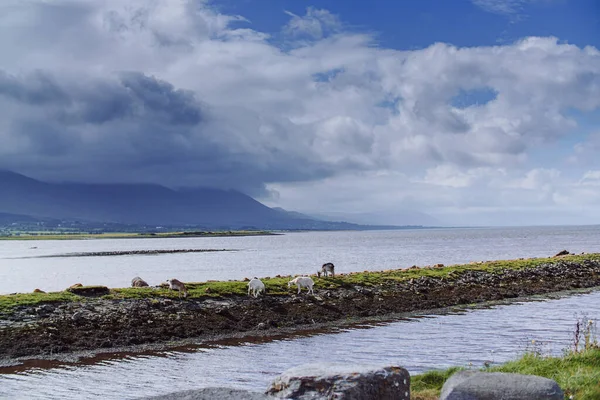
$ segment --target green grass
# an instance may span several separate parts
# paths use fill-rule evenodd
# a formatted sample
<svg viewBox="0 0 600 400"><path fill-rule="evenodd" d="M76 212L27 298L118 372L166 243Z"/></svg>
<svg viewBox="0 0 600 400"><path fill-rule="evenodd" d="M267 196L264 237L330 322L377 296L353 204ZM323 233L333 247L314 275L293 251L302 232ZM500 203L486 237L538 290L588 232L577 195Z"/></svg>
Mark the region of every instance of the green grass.
<svg viewBox="0 0 600 400"><path fill-rule="evenodd" d="M101 239L147 238L168 238L191 237L218 237L241 236L273 235L273 233L268 231L249 231L241 230L239 231L209 231L177 232L145 233L130 233L126 232L102 233L95 234L85 233L57 233L53 232L49 233L42 232L38 233L34 232L24 232L19 235L5 236L0 235L0 240L78 240Z"/></svg>
<svg viewBox="0 0 600 400"><path fill-rule="evenodd" d="M61 292L45 293L29 293L9 295L4 295L0 296L0 312L7 312L19 306L27 306L46 303L59 302L67 302L80 300L81 297L66 291Z"/></svg>
<svg viewBox="0 0 600 400"><path fill-rule="evenodd" d="M533 353L527 353L519 359L493 368L485 369L485 371L515 373L540 376L555 380L563 390L567 399L572 395L575 400L600 400L600 347L591 347L579 352L569 352L562 357L553 357L543 356ZM411 377L411 398L417 400L437 400L445 380L460 368L452 368L444 371L433 371Z"/></svg>
<svg viewBox="0 0 600 400"><path fill-rule="evenodd" d="M561 260L575 262L582 262L586 260L600 260L600 254L594 253L595 254L575 255L558 258L551 257L547 258L535 258L519 260L504 260L479 263L446 266L441 268L436 268L430 267L410 269L401 269L371 272L351 273L331 279L327 279L327 283L334 286L355 285L375 286L395 281L400 282L423 277L428 277L446 279L453 279L459 276L466 271L479 271L497 274L509 269L516 270L534 268L543 264L554 263Z"/></svg>
<svg viewBox="0 0 600 400"><path fill-rule="evenodd" d="M401 269L372 272L366 272L339 274L334 278L319 278L313 276L316 289L350 288L354 286L392 286L400 282L423 277L432 277L446 279L455 279L466 271L480 271L490 273L500 273L508 269L522 269L533 268L546 263L553 263L560 260L576 262L581 262L585 260L600 260L600 254L587 254L553 258L539 258L531 259L494 261L482 263L449 266L441 268L428 267L411 269ZM247 281L208 281L195 283L186 282L189 291L188 298L194 298L226 296L247 296ZM18 306L57 301L74 301L82 298L67 292L46 293L38 293L7 295L0 295L0 312L8 312L13 308ZM110 294L103 297L109 299L166 298L179 298L178 293L166 289L138 288L120 288L111 290ZM261 278L266 287L268 295L282 295L294 293L297 289L287 287L290 276L283 277L271 277Z"/></svg>

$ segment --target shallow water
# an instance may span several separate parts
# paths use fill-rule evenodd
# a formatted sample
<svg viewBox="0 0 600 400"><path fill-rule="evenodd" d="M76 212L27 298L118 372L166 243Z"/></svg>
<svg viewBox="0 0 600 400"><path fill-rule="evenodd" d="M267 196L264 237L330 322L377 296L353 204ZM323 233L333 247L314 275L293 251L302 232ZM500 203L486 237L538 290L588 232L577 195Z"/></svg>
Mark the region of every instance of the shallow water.
<svg viewBox="0 0 600 400"><path fill-rule="evenodd" d="M140 276L153 286L173 277L185 281L196 281L232 279L241 279L245 277L313 273L325 262L334 262L337 272L389 269L440 263L449 264L486 260L549 256L563 249L573 252L600 252L600 226L575 227L549 227L438 229L386 231L288 233L276 236L154 239L120 239L52 241L0 241L0 293L29 292L36 288L48 291L61 290L75 283L87 285L106 285L110 287L127 287L134 276ZM66 257L36 258L42 256L82 252L149 250L157 249L233 249L239 251L204 253L189 253L103 257Z"/></svg>
<svg viewBox="0 0 600 400"><path fill-rule="evenodd" d="M200 347L194 351L164 353L160 356L131 356L102 361L94 364L84 363L49 369L30 369L21 373L0 375L0 398L46 399L51 398L71 399L82 398L127 399L210 386L224 386L263 391L275 376L287 369L304 363L321 361L354 364L361 363L404 366L413 374L427 370L457 365L481 367L486 363L496 364L512 359L528 349L558 355L572 344L572 334L576 318L584 316L600 321L600 290L553 300L524 302L485 309L465 310L453 314L423 316L363 329L346 329L334 334L319 334L307 337L294 337L266 342Z"/></svg>

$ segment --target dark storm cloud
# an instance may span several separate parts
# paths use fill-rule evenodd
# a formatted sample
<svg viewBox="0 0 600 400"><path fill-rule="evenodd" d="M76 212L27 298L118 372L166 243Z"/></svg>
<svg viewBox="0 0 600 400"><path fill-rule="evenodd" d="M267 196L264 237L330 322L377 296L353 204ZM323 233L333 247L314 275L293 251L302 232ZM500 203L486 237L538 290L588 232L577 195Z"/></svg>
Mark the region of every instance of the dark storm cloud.
<svg viewBox="0 0 600 400"><path fill-rule="evenodd" d="M63 104L68 102L69 98L65 92L60 88L52 78L40 71L37 71L27 76L26 80L12 76L0 70L0 95L5 96L14 100L25 103L34 105L55 104Z"/></svg>
<svg viewBox="0 0 600 400"><path fill-rule="evenodd" d="M230 123L227 119L228 112L234 114L234 110L211 115L192 92L175 88L171 83L137 72L123 72L104 80L68 81L55 79L52 75L39 72L30 75L16 76L0 71L0 102L17 109L9 115L0 111L0 116L11 120L11 129L3 133L5 143L15 143L13 152L7 147L4 156L0 158L0 168L14 169L43 179L57 180L116 181L148 181L174 186L219 186L237 188L253 194L261 193L265 182L309 179L328 175L333 171L318 163L311 163L309 153L290 143L290 152L268 141L259 143L247 138L261 129L261 119L249 113L235 114L238 122ZM275 125L274 140L285 141L287 127Z"/></svg>
<svg viewBox="0 0 600 400"><path fill-rule="evenodd" d="M144 113L150 113L165 118L165 122L176 125L195 125L201 122L201 116L198 104L192 92L174 89L173 85L156 79L137 72L129 72L121 74L121 82L124 88L128 89L133 99L138 101L144 108Z"/></svg>

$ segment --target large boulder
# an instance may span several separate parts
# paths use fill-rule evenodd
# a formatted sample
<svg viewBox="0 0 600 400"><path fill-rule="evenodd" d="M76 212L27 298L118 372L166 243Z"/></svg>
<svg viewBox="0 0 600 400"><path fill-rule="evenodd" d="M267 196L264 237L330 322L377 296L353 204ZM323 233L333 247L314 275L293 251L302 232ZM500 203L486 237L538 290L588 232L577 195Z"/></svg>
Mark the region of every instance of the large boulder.
<svg viewBox="0 0 600 400"><path fill-rule="evenodd" d="M365 365L354 365L330 363L314 363L289 369L273 381L266 393L279 398L290 398L302 400L315 399L372 400L408 400L410 396L410 377L408 371L400 367L385 367Z"/></svg>
<svg viewBox="0 0 600 400"><path fill-rule="evenodd" d="M451 376L445 383L442 389L440 400L564 400L564 393L555 381L538 376L506 373L498 373L471 371L460 371Z"/></svg>
<svg viewBox="0 0 600 400"><path fill-rule="evenodd" d="M147 397L144 399L151 400L214 400L218 399L237 400L266 400L270 398L264 394L229 388L203 388L205 389L192 390L177 392L159 396Z"/></svg>

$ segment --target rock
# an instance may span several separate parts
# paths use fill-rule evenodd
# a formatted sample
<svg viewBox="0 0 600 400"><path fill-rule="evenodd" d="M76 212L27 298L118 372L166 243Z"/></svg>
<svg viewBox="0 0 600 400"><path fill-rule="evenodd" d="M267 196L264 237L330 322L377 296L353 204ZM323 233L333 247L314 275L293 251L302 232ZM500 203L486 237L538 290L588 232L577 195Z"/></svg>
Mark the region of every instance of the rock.
<svg viewBox="0 0 600 400"><path fill-rule="evenodd" d="M563 392L555 381L538 376L507 373L496 373L472 371L460 371L451 376L443 386L440 400L564 400Z"/></svg>
<svg viewBox="0 0 600 400"><path fill-rule="evenodd" d="M90 313L84 310L82 310L74 313L71 317L71 318L73 321L78 323L83 322L90 317Z"/></svg>
<svg viewBox="0 0 600 400"><path fill-rule="evenodd" d="M42 305L36 308L35 310L37 314L38 315L42 317L46 317L53 313L54 309L52 306L45 304L47 305Z"/></svg>
<svg viewBox="0 0 600 400"><path fill-rule="evenodd" d="M162 395L142 398L144 399L153 400L213 400L217 399L240 400L265 400L271 398L261 393L250 392L243 390L227 388L203 388L205 389L191 390Z"/></svg>
<svg viewBox="0 0 600 400"><path fill-rule="evenodd" d="M110 290L105 286L81 286L79 287L71 287L66 290L76 295L85 296L100 296L109 294Z"/></svg>
<svg viewBox="0 0 600 400"><path fill-rule="evenodd" d="M568 252L570 251L564 250L561 251L554 255L554 257L559 257L571 254Z"/></svg>
<svg viewBox="0 0 600 400"><path fill-rule="evenodd" d="M402 400L410 398L410 377L408 371L400 367L383 367L367 365L354 365L330 363L314 363L289 369L273 381L266 393L279 398L290 398L302 400L315 399L374 400L385 400L390 399Z"/></svg>

